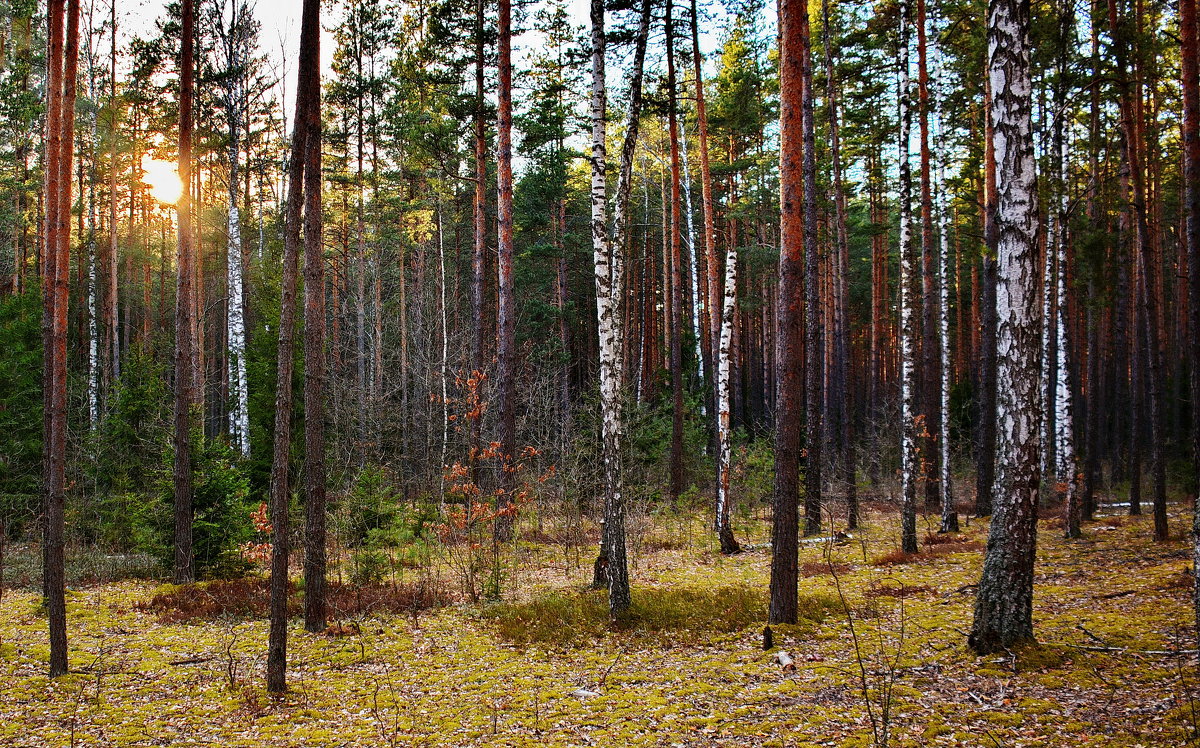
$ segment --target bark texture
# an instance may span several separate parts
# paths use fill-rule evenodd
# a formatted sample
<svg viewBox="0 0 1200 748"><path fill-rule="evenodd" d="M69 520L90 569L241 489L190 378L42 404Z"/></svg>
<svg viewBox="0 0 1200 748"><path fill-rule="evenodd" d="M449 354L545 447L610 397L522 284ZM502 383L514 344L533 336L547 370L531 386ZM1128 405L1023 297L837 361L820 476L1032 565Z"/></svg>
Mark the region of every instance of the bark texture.
<svg viewBox="0 0 1200 748"><path fill-rule="evenodd" d="M592 138L591 161L591 229L595 276L599 347L603 469L604 473L604 522L601 553L596 562L596 578L607 582L610 612L614 617L623 614L631 605L626 553L620 446L622 438L621 399L622 353L620 300L621 296L620 242L609 243L607 224L606 139L605 0L591 0L592 74L591 101ZM645 15L638 48L644 53ZM640 97L640 65L637 65L637 93Z"/></svg>
<svg viewBox="0 0 1200 748"><path fill-rule="evenodd" d="M899 143L899 207L901 391L901 484L902 498L901 521L901 544L903 552L914 553L918 551L916 531L916 505L921 461L919 440L925 426L920 412L918 352L920 283L917 252L912 231L912 178L910 152L912 117L911 80L909 70L909 12L907 0L900 0L899 111L900 128Z"/></svg>
<svg viewBox="0 0 1200 748"><path fill-rule="evenodd" d="M1031 118L1031 82L1029 41L1030 9L1028 0L992 0L988 20L988 73L991 82L993 138L997 167L998 307L997 474L988 544L968 644L978 653L994 652L1033 638L1032 609L1037 510L1041 465L1041 407L1039 371L1042 329L1038 303L1037 201Z"/></svg>
<svg viewBox="0 0 1200 748"><path fill-rule="evenodd" d="M798 498L800 489L802 364L803 279L805 246L803 204L803 58L808 54L800 18L807 11L802 0L781 0L779 10L781 100L780 105L781 131L780 160L781 237L779 268L777 339L777 365L778 399L776 419L770 596L768 619L770 623L795 623L797 615L798 558Z"/></svg>
<svg viewBox="0 0 1200 748"><path fill-rule="evenodd" d="M314 104L319 78L317 49L319 29L319 0L304 0L297 77L297 91L289 166L281 292L281 316L279 326L278 359L273 456L270 486L270 513L272 525L272 549L270 583L270 616L267 668L267 691L274 693L286 691L287 606L289 558L289 458L291 441L292 389L294 355L295 314L304 194L309 118L306 113Z"/></svg>
<svg viewBox="0 0 1200 748"><path fill-rule="evenodd" d="M191 459L191 436L192 410L196 403L196 360L194 283L195 279L193 236L191 225L191 163L195 20L194 0L182 0L179 114L179 179L183 187L177 206L178 243L177 258L177 288L175 326L174 460L174 583L183 584L195 581L192 541L193 502L193 481Z"/></svg>

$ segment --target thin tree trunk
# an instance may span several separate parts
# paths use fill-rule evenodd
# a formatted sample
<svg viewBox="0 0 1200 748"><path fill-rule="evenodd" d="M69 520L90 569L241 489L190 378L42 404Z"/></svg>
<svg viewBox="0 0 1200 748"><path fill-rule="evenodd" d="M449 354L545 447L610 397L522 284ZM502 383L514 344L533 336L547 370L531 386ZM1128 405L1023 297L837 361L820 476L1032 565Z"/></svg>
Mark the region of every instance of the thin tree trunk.
<svg viewBox="0 0 1200 748"><path fill-rule="evenodd" d="M776 414L771 576L768 619L770 623L795 623L797 616L798 559L798 503L800 476L802 421L801 385L803 305L802 298L805 251L814 252L816 247L806 247L803 200L804 163L803 59L809 52L802 19L808 15L802 0L781 0L779 10L781 143L780 148L781 238L779 271L777 339L778 403ZM732 236L728 246L737 246Z"/></svg>
<svg viewBox="0 0 1200 748"><path fill-rule="evenodd" d="M486 250L486 190L487 170L485 106L484 91L484 0L475 0L475 91L474 142L475 174L472 214L473 237L471 297L473 320L473 333L470 356L471 377L478 387L482 387L481 379L484 368L484 349L487 326L484 313ZM481 433L482 417L470 418L468 456L470 478L478 486L481 479L477 458L482 437Z"/></svg>
<svg viewBox="0 0 1200 748"><path fill-rule="evenodd" d="M1154 287L1153 246L1147 214L1146 193L1136 118L1136 92L1132 90L1127 67L1127 39L1117 9L1117 0L1108 0L1109 25L1114 38L1117 82L1122 104L1120 108L1123 146L1132 187L1132 209L1136 230L1138 260L1136 268L1140 276L1140 290L1136 292L1139 301L1141 321L1141 343L1145 348L1145 380L1151 433L1150 446L1151 469L1154 481L1154 534L1157 541L1167 540L1165 459L1163 453L1162 388L1158 296Z"/></svg>
<svg viewBox="0 0 1200 748"><path fill-rule="evenodd" d="M994 147L993 100L990 75L984 78L985 136L985 195L983 228L985 252L981 261L980 330L980 351L979 442L977 451L975 515L980 518L992 514L996 463L997 426L998 314L997 304L998 282L998 250L999 238L996 214L998 209L996 154Z"/></svg>
<svg viewBox="0 0 1200 748"><path fill-rule="evenodd" d="M857 495L855 459L852 441L852 412L850 387L849 246L847 227L847 213L842 178L837 84L833 62L830 28L830 0L822 0L822 27L828 97L829 131L833 198L835 217L833 263L834 323L833 327L834 371L831 376L830 397L835 405L838 427L836 456L845 493L847 509L847 527L852 530L858 528L859 512Z"/></svg>
<svg viewBox="0 0 1200 748"><path fill-rule="evenodd" d="M289 485L296 292L300 247L300 239L306 175L309 118L306 112L316 104L318 69L319 0L304 0L297 77L297 87L286 208L278 350L278 359L273 456L270 485L270 511L272 526L272 551L270 581L270 616L267 667L267 691L274 693L286 691L287 609L289 553Z"/></svg>
<svg viewBox="0 0 1200 748"><path fill-rule="evenodd" d="M731 368L733 328L736 308L737 258L736 246L731 244L726 247L724 294L720 330L720 345L718 351L716 373L718 400L717 410L718 424L717 500L716 504L715 527L722 553L728 555L738 553L741 549L734 536L730 520L730 479L732 470L731 391Z"/></svg>
<svg viewBox="0 0 1200 748"><path fill-rule="evenodd" d="M680 139L680 153L682 160L683 215L686 222L686 239L690 294L690 315L689 319L693 336L694 354L697 365L697 378L703 382L711 364L703 330L706 326L706 306L701 285L705 277L699 266L699 258L696 245L696 234L693 215L692 182L685 125L679 129ZM707 402L702 400L699 408L701 417L707 414Z"/></svg>
<svg viewBox="0 0 1200 748"><path fill-rule="evenodd" d="M44 451L45 519L43 545L43 591L47 612L50 645L49 674L54 678L68 672L64 565L67 374L66 358L70 239L71 173L74 145L74 108L77 72L79 9L78 0L66 2L67 19L64 43L63 0L50 0L48 11L48 38L47 115L44 249L42 254L44 366Z"/></svg>
<svg viewBox="0 0 1200 748"><path fill-rule="evenodd" d="M976 600L973 627L967 643L978 653L994 652L1033 638L1032 605L1038 490L1041 469L1039 373L1039 356L1042 330L1035 290L1039 273L1037 258L1037 198L1034 168L1030 89L1029 4L1026 0L991 0L988 24L988 74L991 80L993 139L997 163L998 309L999 322L997 480L987 551Z"/></svg>
<svg viewBox="0 0 1200 748"><path fill-rule="evenodd" d="M723 313L721 304L722 296L719 283L719 266L716 247L713 189L709 145L708 123L701 55L699 45L699 28L697 1L691 1L692 34L692 57L694 77L701 177L701 196L706 277L708 294L704 301L704 308L708 316L705 328L710 336L704 345L712 352L711 357L715 358L720 345L718 338Z"/></svg>
<svg viewBox="0 0 1200 748"><path fill-rule="evenodd" d="M174 423L174 580L177 585L196 581L192 546L193 484L191 457L192 411L196 404L195 331L193 232L191 227L192 141L192 106L194 79L194 0L182 0L182 49L180 67L179 142L179 177L182 188L177 206L178 242L177 276Z"/></svg>
<svg viewBox="0 0 1200 748"><path fill-rule="evenodd" d="M670 477L668 494L672 501L677 501L683 490L684 478L683 451L683 421L682 333L683 323L682 261L680 226L681 201L680 190L680 165L678 123L676 113L674 42L672 14L673 0L667 0L665 21L667 54L668 122L670 157L670 309L669 323L670 347L670 373L672 385L672 434L670 456Z"/></svg>
<svg viewBox="0 0 1200 748"><path fill-rule="evenodd" d="M1189 338L1192 412L1193 490L1200 492L1200 259L1200 63L1196 0L1180 0L1180 19L1183 107L1182 130L1184 149L1184 200L1186 215L1186 240L1188 256L1189 308ZM1193 601L1197 633L1200 637L1200 499L1194 506L1192 531L1194 584Z"/></svg>
<svg viewBox="0 0 1200 748"><path fill-rule="evenodd" d="M104 300L105 360L102 394L106 404L120 375L120 343L118 337L118 231L117 208L118 138L112 137L109 171L109 235L108 254L105 264L107 289ZM118 124L116 101L116 49L117 21L116 2L112 2L109 33L110 37L110 113L112 126L115 131ZM132 235L132 221L129 228Z"/></svg>
<svg viewBox="0 0 1200 748"><path fill-rule="evenodd" d="M499 76L497 138L498 311L498 356L499 439L502 456L501 484L497 497L497 506L500 512L495 524L495 538L497 542L508 540L513 532L515 473L506 468L516 457L516 352L515 327L516 317L513 266L513 190L511 133L512 115L511 0L499 0L498 72Z"/></svg>
<svg viewBox="0 0 1200 748"><path fill-rule="evenodd" d="M1081 508L1074 431L1074 403L1070 384L1069 331L1067 288L1067 244L1069 240L1068 212L1069 168L1066 126L1066 108L1068 56L1073 40L1074 19L1070 4L1064 3L1061 9L1059 55L1055 93L1055 116L1051 157L1055 161L1058 203L1049 213L1050 246L1054 253L1054 344L1054 425L1055 484L1065 486L1064 526L1066 538L1080 538Z"/></svg>
<svg viewBox="0 0 1200 748"><path fill-rule="evenodd" d="M940 473L939 478L941 521L939 530L944 533L959 532L958 516L954 501L951 470L950 433L950 397L952 366L951 357L949 311L949 234L951 230L951 221L947 205L948 199L944 159L937 164L936 183L937 216L940 244L937 266L939 297L939 347L940 351L938 440ZM944 153L944 113L942 104L939 100L937 115L939 150ZM941 79L941 55L939 50L935 71Z"/></svg>
<svg viewBox="0 0 1200 748"><path fill-rule="evenodd" d="M592 123L591 180L591 228L595 273L599 350L605 509L601 553L595 564L595 577L607 581L610 613L614 616L623 615L631 605L626 554L621 458L620 452L622 436L620 384L622 367L620 357L622 348L620 304L621 294L620 233L617 242L609 243L606 222L606 156L605 0L592 0L590 8L592 51L591 119ZM637 45L632 92L635 102L641 102L641 70L649 19L649 0L645 0ZM632 169L632 150L628 142L623 150L617 204L619 229L623 229L623 198L628 196L627 171Z"/></svg>
<svg viewBox="0 0 1200 748"><path fill-rule="evenodd" d="M821 532L822 494L822 452L824 379L822 347L819 273L820 261L817 237L816 148L815 138L813 65L808 7L804 6L797 17L801 39L801 89L803 156L803 228L805 259L804 293L806 306L804 331L805 339L805 445L801 454L804 477L804 535L811 536Z"/></svg>
<svg viewBox="0 0 1200 748"><path fill-rule="evenodd" d="M303 69L309 91L305 109L304 182L304 396L305 451L304 470L306 521L304 571L305 629L310 632L323 631L326 621L326 494L324 393L326 385L325 332L325 296L321 158L322 128L319 66ZM305 4L303 23L319 26L320 4ZM320 60L320 33L310 37L310 60ZM376 351L381 347L377 327Z"/></svg>
<svg viewBox="0 0 1200 748"><path fill-rule="evenodd" d="M916 0L916 10L918 78L917 82L920 141L920 170L921 257L920 272L922 279L920 365L919 370L917 404L919 414L923 416L925 436L921 440L921 458L925 482L925 504L927 509L937 509L941 506L940 467L941 450L938 443L941 431L940 424L941 378L940 373L937 300L940 275L935 269L936 257L932 186L932 155L930 147L930 105L928 64L927 17L925 0Z"/></svg>
<svg viewBox="0 0 1200 748"><path fill-rule="evenodd" d="M227 146L229 165L226 271L227 289L227 321L226 330L230 363L228 377L231 382L233 406L228 415L228 426L232 443L244 458L250 457L248 387L246 362L247 346L245 320L244 267L238 196L240 159L241 113L245 96L241 37L237 29L245 6L235 5L229 31L228 50L228 64L232 80L227 89L226 115L229 121L229 142Z"/></svg>
<svg viewBox="0 0 1200 748"><path fill-rule="evenodd" d="M916 532L916 506L920 464L919 440L923 425L919 409L919 387L920 371L917 358L919 325L917 305L919 297L918 256L912 234L911 192L912 188L910 144L912 115L909 52L910 35L907 0L900 0L900 74L899 199L900 307L901 323L901 421L902 427L901 466L902 501L901 520L902 528L901 543L903 552L914 553L918 551Z"/></svg>

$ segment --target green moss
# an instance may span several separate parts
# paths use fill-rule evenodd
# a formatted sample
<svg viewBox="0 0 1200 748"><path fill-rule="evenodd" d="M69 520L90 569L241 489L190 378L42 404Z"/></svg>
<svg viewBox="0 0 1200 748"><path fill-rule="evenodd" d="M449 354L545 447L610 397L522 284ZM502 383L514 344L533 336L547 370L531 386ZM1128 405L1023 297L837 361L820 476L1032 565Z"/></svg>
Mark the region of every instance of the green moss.
<svg viewBox="0 0 1200 748"><path fill-rule="evenodd" d="M1062 667L1064 663L1070 660L1075 653L1075 651L1063 646L1044 644L1031 644L1020 648L1016 652L1016 667L1019 672L1035 672Z"/></svg>
<svg viewBox="0 0 1200 748"><path fill-rule="evenodd" d="M1016 727L1021 725L1026 719L1019 713L1008 711L984 711L976 716L981 719L995 725Z"/></svg>

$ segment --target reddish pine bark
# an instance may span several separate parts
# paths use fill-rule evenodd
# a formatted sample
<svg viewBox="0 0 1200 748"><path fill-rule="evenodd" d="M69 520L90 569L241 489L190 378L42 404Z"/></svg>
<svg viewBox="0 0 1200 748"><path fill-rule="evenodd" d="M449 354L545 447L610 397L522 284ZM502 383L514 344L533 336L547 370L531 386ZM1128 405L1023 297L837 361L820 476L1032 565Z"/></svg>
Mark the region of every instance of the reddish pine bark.
<svg viewBox="0 0 1200 748"><path fill-rule="evenodd" d="M803 59L808 53L801 17L806 17L807 11L802 0L781 0L779 9L781 114L780 179L781 201L781 246L779 266L779 306L777 332L779 399L776 411L775 457L769 623L795 623L797 615L798 561L797 557L798 499L800 486L801 430L802 300L805 245L803 204Z"/></svg>

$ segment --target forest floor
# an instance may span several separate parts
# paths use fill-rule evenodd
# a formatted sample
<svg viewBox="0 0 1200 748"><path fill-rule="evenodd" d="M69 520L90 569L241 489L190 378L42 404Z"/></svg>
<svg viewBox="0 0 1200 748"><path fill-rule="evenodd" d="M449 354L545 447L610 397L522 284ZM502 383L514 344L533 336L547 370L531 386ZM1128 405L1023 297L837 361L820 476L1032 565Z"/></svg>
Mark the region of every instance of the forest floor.
<svg viewBox="0 0 1200 748"><path fill-rule="evenodd" d="M1063 541L1057 518L1041 522L1034 613L1039 644L999 656L976 657L965 646L987 524L973 520L957 538L938 537L922 526L927 542L916 559L899 555L895 514L873 510L864 529L843 545L808 543L801 549L801 625L774 629L775 645L795 658L795 669L783 669L762 645L769 558L765 517L742 517L735 527L750 550L729 558L716 553L699 512L650 518L635 544L634 594L640 617L616 629L603 623L604 593L584 591L591 569L586 545L573 551L532 530L516 546L522 573L511 578L510 602L498 608L455 603L420 613L360 615L330 634L306 634L297 620L290 628L288 694L276 700L263 689L267 622L242 616L176 623L147 603L169 587L139 580L81 586L69 592L70 675L48 680L46 623L33 590L8 590L0 604L0 746L210 745L215 746L583 745L744 746L1177 746L1200 743L1200 667L1194 654L1174 654L1193 647L1186 506L1171 506L1177 540L1153 544L1150 517L1100 516L1079 541Z"/></svg>

